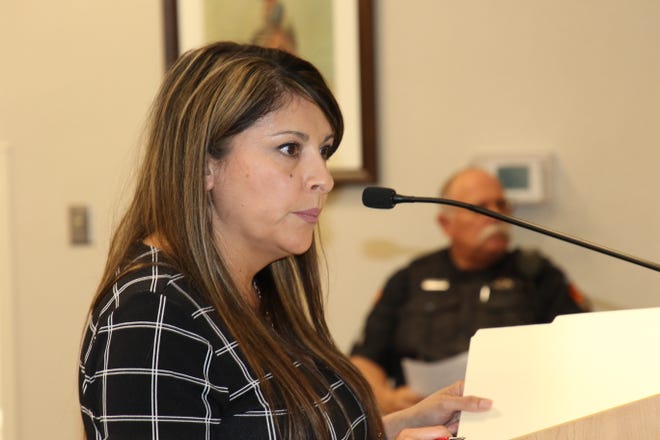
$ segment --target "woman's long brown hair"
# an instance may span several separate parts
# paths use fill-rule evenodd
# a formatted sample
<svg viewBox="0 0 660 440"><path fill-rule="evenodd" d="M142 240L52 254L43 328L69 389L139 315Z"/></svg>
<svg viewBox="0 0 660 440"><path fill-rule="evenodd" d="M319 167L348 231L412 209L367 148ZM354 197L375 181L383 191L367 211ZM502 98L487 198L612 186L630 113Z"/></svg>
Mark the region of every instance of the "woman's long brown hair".
<svg viewBox="0 0 660 440"><path fill-rule="evenodd" d="M285 406L288 410L287 422L278 424L281 436L288 439L329 438L325 410L318 392L319 384L331 389L313 365L317 361L335 371L357 395L367 416L370 438L377 439L383 428L371 391L367 383L334 343L326 323L316 240L306 253L276 261L265 268L256 276L264 298L261 306L269 311L272 327L257 315L237 288L214 241L211 223L211 201L204 187L207 158L221 159L228 154L230 139L295 96L305 97L319 106L333 129L336 149L343 135L343 119L337 103L317 69L304 60L279 50L223 42L209 45L183 54L169 71L153 104L147 129L144 157L138 174L134 196L116 230L111 242L105 270L94 300L94 306L118 277L134 268L126 267L131 246L149 236L158 236L167 256L213 306L221 319L238 341L250 366L260 378L271 372L275 384L263 379L262 386L272 407ZM301 362L307 374L302 374L293 362Z"/></svg>

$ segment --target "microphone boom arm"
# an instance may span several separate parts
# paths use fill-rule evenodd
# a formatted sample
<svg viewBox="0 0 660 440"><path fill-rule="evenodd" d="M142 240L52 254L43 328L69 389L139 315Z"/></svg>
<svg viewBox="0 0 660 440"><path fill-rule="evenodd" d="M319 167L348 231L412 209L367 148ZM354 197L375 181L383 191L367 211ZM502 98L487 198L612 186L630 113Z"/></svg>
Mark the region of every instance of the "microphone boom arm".
<svg viewBox="0 0 660 440"><path fill-rule="evenodd" d="M518 218L501 214L475 205L454 200L441 198L419 197L404 196L394 193L391 200L393 204L402 203L432 203L448 205L462 208L524 228L567 242L613 257L638 265L660 272L660 265L651 261L643 259L608 248L603 246L552 230Z"/></svg>

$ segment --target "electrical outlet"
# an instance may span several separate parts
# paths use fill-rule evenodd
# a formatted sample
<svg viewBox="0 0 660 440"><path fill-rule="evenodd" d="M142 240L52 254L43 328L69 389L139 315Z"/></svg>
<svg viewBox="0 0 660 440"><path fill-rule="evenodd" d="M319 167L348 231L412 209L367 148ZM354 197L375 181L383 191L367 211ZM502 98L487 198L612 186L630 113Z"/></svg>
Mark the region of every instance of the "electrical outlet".
<svg viewBox="0 0 660 440"><path fill-rule="evenodd" d="M71 245L87 245L91 243L90 231L89 210L87 206L78 205L69 207L69 218L70 240Z"/></svg>

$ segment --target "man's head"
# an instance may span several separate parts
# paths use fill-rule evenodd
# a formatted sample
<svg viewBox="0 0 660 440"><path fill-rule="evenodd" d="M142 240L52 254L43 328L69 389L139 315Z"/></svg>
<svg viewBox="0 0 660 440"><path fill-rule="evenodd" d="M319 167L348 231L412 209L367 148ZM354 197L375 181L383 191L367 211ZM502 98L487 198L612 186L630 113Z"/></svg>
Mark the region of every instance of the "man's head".
<svg viewBox="0 0 660 440"><path fill-rule="evenodd" d="M487 267L499 259L506 252L509 242L508 228L506 224L494 219L457 207L443 206L438 218L439 223L451 242L450 246L452 259L459 268L470 270L481 269ZM506 198L501 184L497 178L478 168L467 168L453 175L442 188L441 197L468 203L507 215L511 213L511 208Z"/></svg>

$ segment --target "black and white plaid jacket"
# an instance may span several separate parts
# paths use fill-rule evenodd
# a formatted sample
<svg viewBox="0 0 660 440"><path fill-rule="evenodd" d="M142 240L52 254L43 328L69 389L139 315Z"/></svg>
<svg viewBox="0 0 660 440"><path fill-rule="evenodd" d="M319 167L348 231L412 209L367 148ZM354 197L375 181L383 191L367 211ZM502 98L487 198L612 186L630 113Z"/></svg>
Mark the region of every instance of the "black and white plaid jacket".
<svg viewBox="0 0 660 440"><path fill-rule="evenodd" d="M141 245L136 254L138 259L152 264L131 273L117 282L103 298L90 316L81 350L79 378L79 395L85 432L88 439L187 439L278 439L274 423L275 418L284 414L285 410L271 408L265 400L259 382L247 364L236 340L225 328L210 304L204 302L180 273L157 263L163 258L157 249ZM366 421L363 409L350 389L342 380L330 371L325 371L330 386L325 401L330 409L340 400L348 413L350 424L340 416L327 418L332 439L366 438Z"/></svg>

